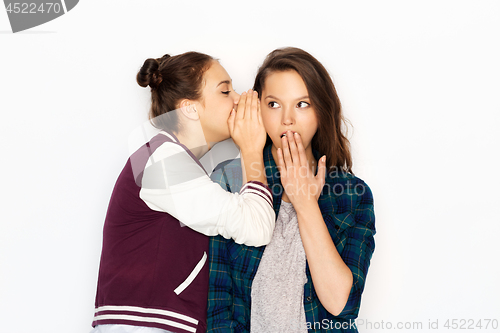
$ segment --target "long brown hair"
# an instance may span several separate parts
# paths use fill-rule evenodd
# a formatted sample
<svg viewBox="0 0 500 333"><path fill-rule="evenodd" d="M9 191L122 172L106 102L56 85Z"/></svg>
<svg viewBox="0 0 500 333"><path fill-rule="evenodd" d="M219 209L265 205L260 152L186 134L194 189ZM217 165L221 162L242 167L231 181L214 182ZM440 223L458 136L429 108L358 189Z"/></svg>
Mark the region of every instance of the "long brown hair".
<svg viewBox="0 0 500 333"><path fill-rule="evenodd" d="M271 73L292 70L296 71L300 75L304 82L308 92L312 107L314 107L318 120L318 128L312 140L312 147L327 158L326 164L328 169L337 167L344 171L352 173L352 160L349 141L344 133L343 126L346 126L346 120L343 115L340 101L331 78L324 66L314 57L302 49L291 47L274 50L268 55L259 69L256 77L253 89L258 92L260 99L267 78Z"/></svg>
<svg viewBox="0 0 500 333"><path fill-rule="evenodd" d="M176 132L180 131L177 113L173 112L168 112L178 108L178 103L183 99L196 100L200 100L202 96L202 91L203 75L210 67L214 58L206 54L195 52L188 52L174 56L167 54L162 57L157 59L151 58L147 59L137 74L136 79L139 85L143 87L151 86L151 107L149 115L149 119L154 126L160 129L169 130Z"/></svg>

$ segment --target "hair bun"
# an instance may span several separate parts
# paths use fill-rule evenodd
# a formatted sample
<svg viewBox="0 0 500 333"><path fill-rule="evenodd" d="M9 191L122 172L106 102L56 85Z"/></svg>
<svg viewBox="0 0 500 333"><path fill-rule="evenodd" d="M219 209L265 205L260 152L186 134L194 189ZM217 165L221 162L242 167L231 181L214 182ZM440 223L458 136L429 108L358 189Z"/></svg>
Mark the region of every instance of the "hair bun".
<svg viewBox="0 0 500 333"><path fill-rule="evenodd" d="M149 86L153 89L156 89L161 82L162 78L159 68L160 62L156 59L150 58L145 61L143 65L137 74L136 79L138 83L141 87L145 87Z"/></svg>
<svg viewBox="0 0 500 333"><path fill-rule="evenodd" d="M157 58L156 60L158 63L160 67L163 63L164 62L171 57L169 54L166 54L160 58Z"/></svg>

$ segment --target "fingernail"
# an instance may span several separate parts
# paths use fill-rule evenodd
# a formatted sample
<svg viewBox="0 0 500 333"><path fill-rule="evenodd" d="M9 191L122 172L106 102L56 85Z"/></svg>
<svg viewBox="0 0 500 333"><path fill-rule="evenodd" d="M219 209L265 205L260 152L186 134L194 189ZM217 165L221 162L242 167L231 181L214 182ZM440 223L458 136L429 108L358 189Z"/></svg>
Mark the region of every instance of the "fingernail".
<svg viewBox="0 0 500 333"><path fill-rule="evenodd" d="M326 160L326 155L322 157L322 162L325 162Z"/></svg>
<svg viewBox="0 0 500 333"><path fill-rule="evenodd" d="M294 133L295 138L296 137L299 137L299 134L298 133Z"/></svg>

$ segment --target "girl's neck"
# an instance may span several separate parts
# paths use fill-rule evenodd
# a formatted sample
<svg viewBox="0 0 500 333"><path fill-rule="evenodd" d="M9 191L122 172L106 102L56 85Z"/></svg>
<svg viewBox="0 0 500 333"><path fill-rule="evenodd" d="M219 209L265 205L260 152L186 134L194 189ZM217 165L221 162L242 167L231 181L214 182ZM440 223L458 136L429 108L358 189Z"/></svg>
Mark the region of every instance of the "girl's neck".
<svg viewBox="0 0 500 333"><path fill-rule="evenodd" d="M178 139L180 143L186 146L193 154L196 158L201 159L211 148L206 142L203 133L190 133L186 133L186 131L181 131L183 132L174 133Z"/></svg>

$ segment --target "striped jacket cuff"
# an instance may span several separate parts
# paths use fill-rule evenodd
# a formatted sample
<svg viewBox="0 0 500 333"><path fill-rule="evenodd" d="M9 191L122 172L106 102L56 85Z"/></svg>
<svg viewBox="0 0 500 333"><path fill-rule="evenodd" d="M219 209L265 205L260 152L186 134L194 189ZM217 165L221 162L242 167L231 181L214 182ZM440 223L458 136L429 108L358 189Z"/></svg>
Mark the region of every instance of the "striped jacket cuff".
<svg viewBox="0 0 500 333"><path fill-rule="evenodd" d="M248 193L252 193L261 197L273 208L273 200L271 191L269 187L262 183L258 181L249 181L242 187L239 193L241 194Z"/></svg>

